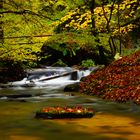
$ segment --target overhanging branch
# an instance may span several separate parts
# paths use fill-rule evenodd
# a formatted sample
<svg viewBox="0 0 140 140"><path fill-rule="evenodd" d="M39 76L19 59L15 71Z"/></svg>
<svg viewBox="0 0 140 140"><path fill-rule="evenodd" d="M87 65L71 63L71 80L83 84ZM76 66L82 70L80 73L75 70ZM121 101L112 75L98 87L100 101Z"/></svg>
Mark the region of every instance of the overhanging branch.
<svg viewBox="0 0 140 140"><path fill-rule="evenodd" d="M120 26L122 27L126 26L133 23L133 24L138 25L140 25L140 17L139 17L135 19L133 19L122 25Z"/></svg>
<svg viewBox="0 0 140 140"><path fill-rule="evenodd" d="M43 18L45 18L53 21L55 20L45 15L40 14L29 10L21 10L17 11L7 10L3 10L5 11L0 11L0 14L9 14L7 13L16 14L23 15L24 14L28 14L36 16Z"/></svg>
<svg viewBox="0 0 140 140"><path fill-rule="evenodd" d="M48 34L44 35L36 35L30 36L32 35L19 36L5 36L4 39L9 39L20 38L24 38L37 37L44 37L53 36L51 34Z"/></svg>

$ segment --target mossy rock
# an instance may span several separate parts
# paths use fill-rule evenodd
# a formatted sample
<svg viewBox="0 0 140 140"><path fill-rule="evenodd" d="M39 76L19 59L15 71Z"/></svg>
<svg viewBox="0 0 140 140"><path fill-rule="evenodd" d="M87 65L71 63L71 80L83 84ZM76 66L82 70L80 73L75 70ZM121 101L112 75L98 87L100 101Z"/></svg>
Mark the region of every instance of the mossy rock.
<svg viewBox="0 0 140 140"><path fill-rule="evenodd" d="M51 65L54 67L65 67L69 66L65 63L60 59L58 61Z"/></svg>
<svg viewBox="0 0 140 140"><path fill-rule="evenodd" d="M80 89L79 84L80 83L77 83L68 85L64 88L64 92L79 92Z"/></svg>
<svg viewBox="0 0 140 140"><path fill-rule="evenodd" d="M7 83L8 82L22 80L26 75L26 73L24 69L20 64L21 63L18 63L14 64L14 63L10 61L11 62L6 62L8 63L4 65L6 66L1 67L0 70L0 83Z"/></svg>
<svg viewBox="0 0 140 140"><path fill-rule="evenodd" d="M84 34L80 34L71 32L65 32L67 33L62 33L54 35L48 38L48 39L43 45L41 49L40 57L42 58L40 61L41 64L44 64L51 65L55 63L60 59L66 64L69 66L78 65L82 64L82 61L88 60L92 60L90 62L92 61L92 64L98 64L103 63L101 57L99 53L99 49L96 46L95 41L94 43L95 38L92 36ZM102 51L104 51L103 49ZM89 65L89 62L88 63ZM90 64L91 66L91 63Z"/></svg>

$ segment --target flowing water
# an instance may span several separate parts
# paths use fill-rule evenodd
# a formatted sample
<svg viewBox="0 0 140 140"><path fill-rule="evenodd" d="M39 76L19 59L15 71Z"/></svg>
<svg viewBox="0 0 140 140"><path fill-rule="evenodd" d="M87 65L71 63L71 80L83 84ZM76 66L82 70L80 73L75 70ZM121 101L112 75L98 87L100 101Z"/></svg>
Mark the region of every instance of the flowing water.
<svg viewBox="0 0 140 140"><path fill-rule="evenodd" d="M124 104L103 100L99 98L90 96L82 95L80 93L72 92L64 92L63 89L65 85L72 83L78 82L80 77L78 72L79 79L72 80L70 75L63 76L56 79L52 79L47 81L41 80L45 77L41 76L35 80L35 77L31 79L31 74L30 78L17 82L11 83L16 86L9 87L11 88L0 89L0 95L5 95L0 97L0 140L59 140L57 139L66 140L64 139L71 140L140 140L140 107L132 103L128 103ZM42 119L35 119L35 112L41 108L47 106L60 106L67 106L79 105L87 107L92 107L96 111L95 115L91 118L73 119L56 119L52 120ZM5 96L8 95L14 95L12 94L21 95L33 95L29 97L24 96L22 97L17 97ZM29 83L29 79L31 83L34 82L35 86L26 87L22 85ZM80 74L83 76L87 74L87 71Z"/></svg>

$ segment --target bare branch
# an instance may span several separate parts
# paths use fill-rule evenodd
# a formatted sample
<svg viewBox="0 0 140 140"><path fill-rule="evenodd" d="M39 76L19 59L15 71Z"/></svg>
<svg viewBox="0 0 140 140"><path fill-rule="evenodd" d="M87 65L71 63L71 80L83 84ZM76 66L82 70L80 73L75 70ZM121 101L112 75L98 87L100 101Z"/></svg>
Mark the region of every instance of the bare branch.
<svg viewBox="0 0 140 140"><path fill-rule="evenodd" d="M102 8L104 16L107 22L107 23L106 27L108 32L110 31L109 25L112 17L114 6L114 5L116 1L117 0L113 0L113 3L111 5L109 18L107 17L106 12L104 6L105 5L104 2L105 4L104 0L102 2Z"/></svg>
<svg viewBox="0 0 140 140"><path fill-rule="evenodd" d="M140 26L140 16L136 18L129 21L122 25L120 26L122 27L126 26L133 23L133 24L138 25Z"/></svg>
<svg viewBox="0 0 140 140"><path fill-rule="evenodd" d="M5 37L4 38L4 39L8 39L21 38L30 38L31 36L30 35L28 36L16 36L10 37L12 36L8 37L9 36ZM32 36L33 37L44 37L53 36L50 34L46 34L48 35L36 35Z"/></svg>
<svg viewBox="0 0 140 140"><path fill-rule="evenodd" d="M36 44L45 43L43 42L24 42L22 43L7 43L5 44L12 45L21 45L32 44Z"/></svg>
<svg viewBox="0 0 140 140"><path fill-rule="evenodd" d="M0 11L0 14L9 14L7 13L16 14L23 15L24 14L28 14L40 17L42 18L46 18L53 21L55 20L45 15L39 14L29 10L22 10L16 11L10 10L6 10L4 11Z"/></svg>

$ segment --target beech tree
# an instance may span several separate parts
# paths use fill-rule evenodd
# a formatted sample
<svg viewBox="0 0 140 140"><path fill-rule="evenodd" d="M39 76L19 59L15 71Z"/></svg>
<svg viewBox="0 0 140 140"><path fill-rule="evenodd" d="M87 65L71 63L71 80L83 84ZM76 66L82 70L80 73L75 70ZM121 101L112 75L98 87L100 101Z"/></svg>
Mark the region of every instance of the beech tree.
<svg viewBox="0 0 140 140"><path fill-rule="evenodd" d="M123 1L115 0L103 1L99 0L97 5L96 1L92 0L86 0L86 6L84 5L79 8L79 7L74 10L71 11L58 22L56 23L57 27L57 31L61 32L62 31L69 31L71 30L86 33L93 32L98 34L98 36L96 35L101 42L98 42L107 49L111 51L112 55L116 55L116 51L121 53L122 47L124 48L128 46L129 46L127 42L128 42L129 33L140 26L140 4L139 0L121 0Z"/></svg>

